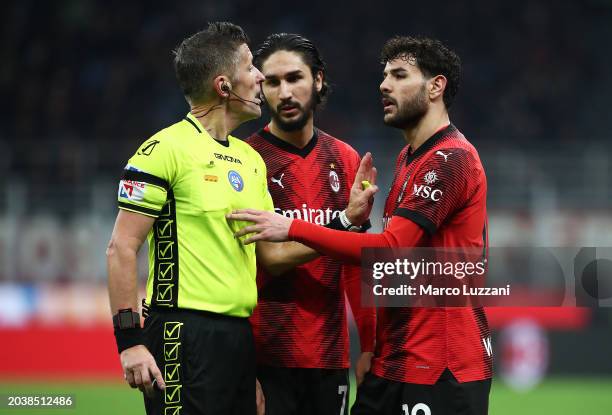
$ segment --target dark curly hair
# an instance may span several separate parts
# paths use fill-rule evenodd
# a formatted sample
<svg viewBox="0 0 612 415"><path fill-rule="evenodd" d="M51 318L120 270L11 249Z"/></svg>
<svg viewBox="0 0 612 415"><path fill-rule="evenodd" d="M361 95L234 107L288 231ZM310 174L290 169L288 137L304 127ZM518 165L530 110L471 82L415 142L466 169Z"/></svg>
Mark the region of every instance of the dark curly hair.
<svg viewBox="0 0 612 415"><path fill-rule="evenodd" d="M387 41L383 47L381 54L381 63L384 64L397 58L408 60L414 59L417 66L426 77L431 77L439 75L443 75L447 80L447 84L443 94L443 98L446 108L450 108L457 93L459 88L461 71L461 61L457 54L451 50L438 40L429 38L421 37L395 36Z"/></svg>
<svg viewBox="0 0 612 415"><path fill-rule="evenodd" d="M310 68L313 78L318 72L322 72L323 83L322 88L317 95L317 104L324 104L331 89L327 81L326 72L326 64L323 60L318 50L310 40L298 34L281 33L277 33L268 36L260 46L254 51L254 65L261 69L261 66L266 59L274 53L280 50L295 52L300 54L305 64Z"/></svg>
<svg viewBox="0 0 612 415"><path fill-rule="evenodd" d="M222 73L233 76L239 62L238 48L243 44L249 44L248 37L241 27L229 22L214 22L209 24L206 30L202 30L183 40L174 52L174 66L177 79L180 87L186 97L193 101L205 100L212 94L213 90L209 82L214 77Z"/></svg>

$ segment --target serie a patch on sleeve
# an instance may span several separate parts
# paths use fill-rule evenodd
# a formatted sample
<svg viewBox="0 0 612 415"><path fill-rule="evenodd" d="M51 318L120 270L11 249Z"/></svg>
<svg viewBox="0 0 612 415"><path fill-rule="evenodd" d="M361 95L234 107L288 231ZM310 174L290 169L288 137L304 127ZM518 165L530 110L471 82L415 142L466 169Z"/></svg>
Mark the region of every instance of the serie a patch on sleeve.
<svg viewBox="0 0 612 415"><path fill-rule="evenodd" d="M118 195L119 199L126 199L130 201L140 201L144 200L147 183L145 182L131 180L121 179L119 185ZM129 164L125 166L125 170L132 171L140 172L142 171Z"/></svg>

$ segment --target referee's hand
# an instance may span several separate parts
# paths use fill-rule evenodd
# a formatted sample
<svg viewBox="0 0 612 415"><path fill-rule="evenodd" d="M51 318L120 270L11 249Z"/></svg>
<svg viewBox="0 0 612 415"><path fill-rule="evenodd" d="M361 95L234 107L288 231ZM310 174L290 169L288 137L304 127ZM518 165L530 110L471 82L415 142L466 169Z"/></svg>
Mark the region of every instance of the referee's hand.
<svg viewBox="0 0 612 415"><path fill-rule="evenodd" d="M161 373L152 355L144 345L136 345L121 352L120 357L121 363L126 380L132 388L137 388L149 397L154 397L154 392L153 379L155 379L160 389L165 389L165 384Z"/></svg>

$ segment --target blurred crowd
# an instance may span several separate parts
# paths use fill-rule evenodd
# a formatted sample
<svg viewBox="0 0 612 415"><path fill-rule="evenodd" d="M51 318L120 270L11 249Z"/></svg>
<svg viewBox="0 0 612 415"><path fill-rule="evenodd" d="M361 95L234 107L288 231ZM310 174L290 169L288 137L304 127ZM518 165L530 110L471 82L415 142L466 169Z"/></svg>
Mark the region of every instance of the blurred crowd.
<svg viewBox="0 0 612 415"><path fill-rule="evenodd" d="M162 127L182 117L188 109L174 79L171 52L184 37L204 27L207 21L230 20L245 27L254 47L270 33L283 31L300 33L315 41L327 62L334 90L326 109L320 113L318 124L361 150L382 148L391 140L401 145L394 132L383 126L378 86L381 79L380 50L385 40L394 34L416 34L438 37L461 55L464 72L459 94L451 113L454 122L478 145L520 148L542 143L546 146L607 139L609 132L606 121L612 84L608 72L612 64L612 55L606 52L612 37L612 2L608 0L587 0L579 2L518 1L508 2L471 1L467 2L330 2L317 0L288 7L287 3L246 0L225 1L141 2L70 0L43 2L24 0L3 4L0 73L0 89L4 98L0 118L0 145L6 150L0 157L0 174L16 174L33 183L78 182L92 173L116 175L137 144ZM257 122L237 132L243 137L257 127Z"/></svg>

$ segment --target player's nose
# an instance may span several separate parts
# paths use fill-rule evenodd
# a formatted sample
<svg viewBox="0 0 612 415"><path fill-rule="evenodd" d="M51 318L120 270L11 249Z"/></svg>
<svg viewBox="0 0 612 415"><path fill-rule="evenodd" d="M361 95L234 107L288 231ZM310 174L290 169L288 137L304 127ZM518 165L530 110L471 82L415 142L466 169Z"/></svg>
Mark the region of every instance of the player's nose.
<svg viewBox="0 0 612 415"><path fill-rule="evenodd" d="M380 92L385 93L389 93L391 90L387 81L387 79L384 79L381 83L379 87Z"/></svg>
<svg viewBox="0 0 612 415"><path fill-rule="evenodd" d="M287 83L283 81L281 81L279 88L279 97L282 101L286 99L291 98L292 94L291 93L291 89Z"/></svg>

